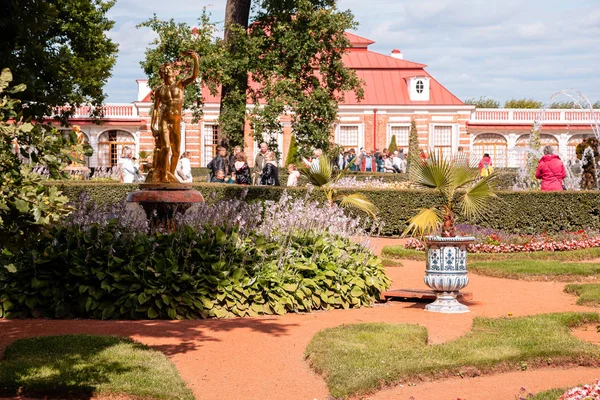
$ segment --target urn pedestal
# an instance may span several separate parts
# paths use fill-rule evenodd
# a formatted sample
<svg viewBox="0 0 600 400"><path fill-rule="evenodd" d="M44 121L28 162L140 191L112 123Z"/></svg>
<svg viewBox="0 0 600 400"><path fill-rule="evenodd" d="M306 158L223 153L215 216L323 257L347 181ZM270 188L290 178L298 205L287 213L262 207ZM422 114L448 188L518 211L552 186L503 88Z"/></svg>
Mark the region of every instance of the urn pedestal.
<svg viewBox="0 0 600 400"><path fill-rule="evenodd" d="M426 273L424 279L426 285L436 292L436 301L427 305L425 309L428 311L444 313L464 313L469 312L468 307L458 302L456 298L460 289L464 288L468 284L467 267L467 245L475 241L475 237L449 237L431 236L426 238L427 250Z"/></svg>
<svg viewBox="0 0 600 400"><path fill-rule="evenodd" d="M163 232L174 232L177 228L177 215L182 214L195 203L199 203L204 201L203 197L201 193L193 189L192 185L169 183L144 183L140 185L141 190L130 193L127 198L127 202L139 203L146 213L149 223L149 227L150 233Z"/></svg>

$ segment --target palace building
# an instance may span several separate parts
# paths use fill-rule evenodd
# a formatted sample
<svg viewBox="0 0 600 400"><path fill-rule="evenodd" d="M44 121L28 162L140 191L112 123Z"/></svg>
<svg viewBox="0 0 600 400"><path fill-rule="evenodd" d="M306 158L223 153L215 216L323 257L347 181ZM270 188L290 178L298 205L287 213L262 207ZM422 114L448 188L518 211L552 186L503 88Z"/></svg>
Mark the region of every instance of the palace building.
<svg viewBox="0 0 600 400"><path fill-rule="evenodd" d="M343 57L344 64L355 71L364 84L364 99L357 103L353 93L347 93L343 102L339 104L338 121L332 134L332 141L345 148L385 149L395 134L398 147L407 151L411 121L416 121L420 147L428 151L435 151L445 156L451 156L460 151L470 154L471 159L479 159L485 153L489 153L496 167L518 167L525 162L525 151L533 122L538 121L542 126L541 143L556 147L563 160L575 159L575 147L585 137L594 135L590 124L600 119L600 109L592 115L589 110L476 109L473 105L466 105L426 71L426 65L406 60L397 48L387 55L368 50L373 41L347 32L352 46ZM126 104L105 104L103 124L97 125L91 120L89 107L79 107L70 122L81 127L94 151L88 162L89 167L110 167L116 164L123 146L132 146L136 155L141 151L152 151L154 142L149 125L150 119L151 93L146 80L138 80L137 100ZM206 166L216 153L218 127L217 123L220 99L206 91L203 120L193 124L190 112L185 111L182 124L182 150L190 151L192 167ZM292 133L289 117L281 116L283 128L277 137L279 150L285 159ZM251 134L246 133L245 149L251 163L258 148Z"/></svg>

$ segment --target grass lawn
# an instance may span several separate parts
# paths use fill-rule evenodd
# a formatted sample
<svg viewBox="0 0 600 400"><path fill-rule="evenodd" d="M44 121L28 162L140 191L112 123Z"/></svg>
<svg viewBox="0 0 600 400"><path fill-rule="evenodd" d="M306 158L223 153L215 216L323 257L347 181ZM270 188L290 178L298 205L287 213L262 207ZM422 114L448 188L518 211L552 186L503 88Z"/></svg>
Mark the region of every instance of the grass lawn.
<svg viewBox="0 0 600 400"><path fill-rule="evenodd" d="M374 323L339 326L321 331L313 337L306 350L306 356L313 368L325 377L331 394L336 398L370 393L388 384L405 382L411 379L442 377L460 375L475 375L488 372L524 369L537 366L569 364L588 365L600 365L600 347L582 341L570 334L568 328L600 321L599 315L595 313L560 313L517 318L501 318L495 319L478 317L474 319L472 331L460 338L444 344L427 345L427 330L419 325Z"/></svg>
<svg viewBox="0 0 600 400"><path fill-rule="evenodd" d="M489 261L512 260L520 259L525 260L543 260L566 261L579 261L600 258L600 248L591 248L569 251L544 252L514 253L469 253L468 258L469 261ZM425 252L412 249L406 249L402 246L385 246L382 250L382 256L399 259L405 259L421 261L426 261Z"/></svg>
<svg viewBox="0 0 600 400"><path fill-rule="evenodd" d="M565 286L564 292L572 294L578 296L577 303L579 305L600 306L600 284L570 284Z"/></svg>
<svg viewBox="0 0 600 400"><path fill-rule="evenodd" d="M505 278L521 279L526 278L535 278L546 277L564 280L576 280L585 277L600 275L600 263L568 263L552 260L524 260L516 259L510 260L469 263L468 270L477 274Z"/></svg>
<svg viewBox="0 0 600 400"><path fill-rule="evenodd" d="M0 361L0 396L32 395L81 398L101 394L130 395L137 398L150 399L194 399L192 392L188 389L174 366L165 355L127 338L108 336L75 335L31 338L18 340L5 349L5 358Z"/></svg>
<svg viewBox="0 0 600 400"><path fill-rule="evenodd" d="M527 400L556 400L564 393L571 388L564 388L560 389L553 389L535 394L532 398L527 398Z"/></svg>
<svg viewBox="0 0 600 400"><path fill-rule="evenodd" d="M401 262L395 259L385 258L381 258L382 264L385 267L402 267L403 265Z"/></svg>

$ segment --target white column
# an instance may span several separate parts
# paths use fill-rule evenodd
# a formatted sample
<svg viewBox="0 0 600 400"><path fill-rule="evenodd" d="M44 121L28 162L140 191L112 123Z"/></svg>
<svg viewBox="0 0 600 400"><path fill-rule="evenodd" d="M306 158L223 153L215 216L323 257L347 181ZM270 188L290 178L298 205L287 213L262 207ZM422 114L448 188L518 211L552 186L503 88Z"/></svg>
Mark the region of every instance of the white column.
<svg viewBox="0 0 600 400"><path fill-rule="evenodd" d="M568 142L570 138L570 135L566 133L563 133L559 135L556 135L558 140L559 145L558 152L562 160L565 161L567 160L568 148Z"/></svg>

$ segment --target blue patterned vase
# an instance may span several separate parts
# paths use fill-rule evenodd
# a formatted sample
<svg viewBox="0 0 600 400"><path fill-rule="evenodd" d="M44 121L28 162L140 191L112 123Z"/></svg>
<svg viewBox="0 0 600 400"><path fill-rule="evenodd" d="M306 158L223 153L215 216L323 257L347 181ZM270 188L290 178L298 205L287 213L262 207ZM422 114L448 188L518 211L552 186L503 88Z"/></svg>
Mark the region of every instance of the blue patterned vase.
<svg viewBox="0 0 600 400"><path fill-rule="evenodd" d="M426 273L424 279L425 284L435 291L437 297L434 302L426 306L426 310L435 312L450 313L462 313L469 312L468 307L458 302L456 298L459 290L463 288L467 285L469 280L467 274L467 245L475 241L475 237L450 237L430 236L426 238L427 252Z"/></svg>

